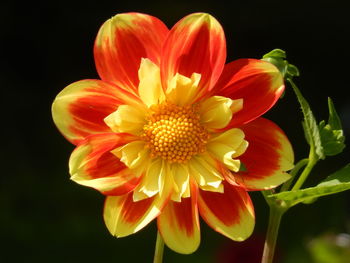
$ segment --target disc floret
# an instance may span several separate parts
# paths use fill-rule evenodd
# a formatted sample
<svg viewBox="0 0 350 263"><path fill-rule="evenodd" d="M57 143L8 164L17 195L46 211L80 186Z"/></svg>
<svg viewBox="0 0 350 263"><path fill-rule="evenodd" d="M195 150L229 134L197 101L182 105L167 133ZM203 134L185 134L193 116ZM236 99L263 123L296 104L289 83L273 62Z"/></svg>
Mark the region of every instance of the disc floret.
<svg viewBox="0 0 350 263"><path fill-rule="evenodd" d="M209 138L209 133L200 123L200 116L198 113L196 106L178 106L171 103L167 102L159 105L153 105L150 109L151 113L147 118L147 124L143 127L144 132L142 136L151 150L151 157L159 157L170 162L183 163L187 162L193 156L205 151L205 146Z"/></svg>

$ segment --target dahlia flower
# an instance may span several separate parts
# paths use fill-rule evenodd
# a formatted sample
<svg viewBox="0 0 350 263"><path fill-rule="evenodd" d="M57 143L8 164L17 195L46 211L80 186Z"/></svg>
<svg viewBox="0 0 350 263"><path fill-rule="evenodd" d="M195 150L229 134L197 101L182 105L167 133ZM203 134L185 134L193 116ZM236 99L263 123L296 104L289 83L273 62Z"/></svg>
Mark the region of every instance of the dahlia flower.
<svg viewBox="0 0 350 263"><path fill-rule="evenodd" d="M274 105L284 90L283 77L275 66L267 62L255 59L240 59L225 65L226 55L226 44L223 29L216 19L205 13L195 13L182 18L170 31L158 18L140 13L124 13L115 16L105 22L99 30L94 47L94 55L97 70L101 80L87 79L70 84L59 93L52 106L53 119L60 132L72 143L77 145L69 160L70 178L79 184L97 189L106 196L104 211L104 221L111 234L118 237L128 236L138 231L155 219L161 236L168 247L179 253L192 253L198 248L200 241L200 229L199 216L213 229L234 240L243 241L251 235L255 222L254 208L247 191L269 189L277 186L289 179L287 171L293 167L294 158L291 146L285 134L276 124L260 116Z"/></svg>

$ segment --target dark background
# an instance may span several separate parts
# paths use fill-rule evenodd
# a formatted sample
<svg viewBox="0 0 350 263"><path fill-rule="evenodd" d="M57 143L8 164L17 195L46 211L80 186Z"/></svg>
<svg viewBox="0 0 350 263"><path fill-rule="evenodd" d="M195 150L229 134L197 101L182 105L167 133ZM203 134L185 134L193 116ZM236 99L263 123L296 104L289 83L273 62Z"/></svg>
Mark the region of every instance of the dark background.
<svg viewBox="0 0 350 263"><path fill-rule="evenodd" d="M332 97L343 122L346 135L350 136L349 73L349 10L344 1L234 1L228 3L217 1L156 1L130 2L114 0L110 1L0 1L0 68L2 141L1 146L0 225L0 262L152 262L156 232L154 223L132 236L120 239L113 238L105 228L102 217L103 196L93 190L80 186L69 180L67 162L73 147L59 133L52 122L50 108L54 97L67 85L83 78L98 78L94 65L92 51L94 39L101 24L116 13L135 11L151 14L161 19L170 27L185 15L199 11L207 12L215 16L223 26L226 34L228 53L227 62L246 57L260 58L263 54L275 48L285 49L289 62L298 66L302 75L295 81L310 103L319 120L328 118L327 109L327 96ZM278 262L311 262L309 250L311 240L327 233L350 233L349 193L342 193L335 196L321 199L311 206L301 205L288 211L282 222L278 246ZM211 230L202 222L202 240L199 250L190 256L180 255L166 249L164 262L231 262L258 263L259 253L267 224L268 209L259 193L251 193L255 204L257 221L254 236L244 243L232 242ZM285 96L266 116L280 125L286 132L294 146L297 161L308 154L300 124L302 116L292 91L288 86ZM305 185L313 185L350 161L348 148L340 155L320 162ZM234 261L234 255L243 255Z"/></svg>

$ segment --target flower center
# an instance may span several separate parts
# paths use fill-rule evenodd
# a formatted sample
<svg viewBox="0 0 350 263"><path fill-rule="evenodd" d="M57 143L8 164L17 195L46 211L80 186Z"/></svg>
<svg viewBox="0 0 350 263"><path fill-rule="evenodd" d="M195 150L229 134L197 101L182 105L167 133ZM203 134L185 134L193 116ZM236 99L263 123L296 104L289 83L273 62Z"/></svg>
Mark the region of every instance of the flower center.
<svg viewBox="0 0 350 263"><path fill-rule="evenodd" d="M147 119L148 123L143 127L144 131L142 138L146 141L148 146L151 150L151 157L160 157L170 162L184 163L194 155L205 151L205 145L209 138L209 132L199 123L200 116L196 111L196 107L188 106L181 107L170 103L151 106L151 114Z"/></svg>

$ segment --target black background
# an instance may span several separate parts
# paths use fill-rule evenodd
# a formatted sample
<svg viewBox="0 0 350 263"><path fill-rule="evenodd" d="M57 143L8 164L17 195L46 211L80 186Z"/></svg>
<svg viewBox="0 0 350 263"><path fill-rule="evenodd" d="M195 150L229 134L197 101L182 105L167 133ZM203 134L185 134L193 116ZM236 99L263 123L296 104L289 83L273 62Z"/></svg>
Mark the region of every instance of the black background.
<svg viewBox="0 0 350 263"><path fill-rule="evenodd" d="M67 162L73 147L59 133L52 122L50 108L54 97L67 85L83 78L98 78L94 65L92 51L94 39L101 24L116 13L135 11L151 14L161 19L170 27L177 21L189 13L201 11L214 15L222 24L226 34L228 54L227 62L244 57L258 58L274 48L287 50L288 60L299 67L302 75L295 81L309 102L319 120L327 118L327 95L332 98L342 119L346 135L350 136L349 73L349 10L344 1L232 1L228 2L212 1L156 1L130 2L114 0L110 1L0 1L0 32L1 140L0 237L0 262L152 262L156 231L154 223L135 235L120 239L112 238L105 227L102 217L103 196L94 190L82 187L69 180ZM312 238L328 232L337 233L350 232L349 193L343 193L336 196L321 199L312 206L300 205L287 213L282 224L277 248L280 262L308 262L307 245ZM257 224L254 234L250 241L239 244L232 242L211 230L202 222L202 242L198 251L190 256L179 255L167 249L165 253L165 262L230 262L234 254L247 253L236 262L258 263L248 258L259 253L260 245L259 241L266 230L268 209L259 193L251 193L256 209ZM292 90L288 86L285 96L266 116L284 129L293 144L297 161L308 154L300 124L302 116ZM313 185L349 162L349 148L341 156L333 157L319 163L306 185ZM253 244L252 249L236 251L237 246L248 246Z"/></svg>

